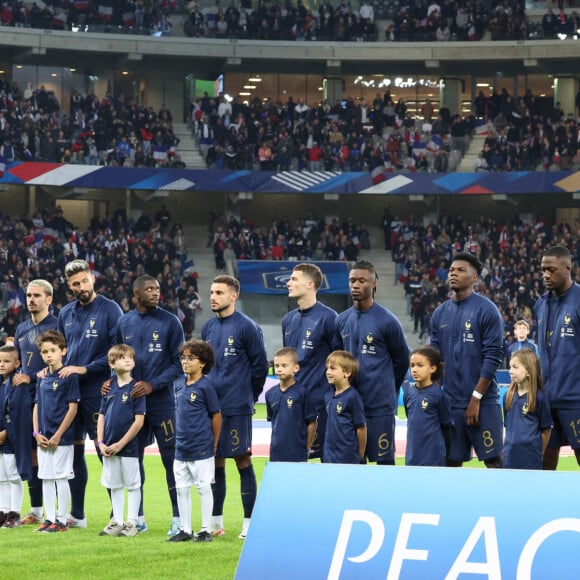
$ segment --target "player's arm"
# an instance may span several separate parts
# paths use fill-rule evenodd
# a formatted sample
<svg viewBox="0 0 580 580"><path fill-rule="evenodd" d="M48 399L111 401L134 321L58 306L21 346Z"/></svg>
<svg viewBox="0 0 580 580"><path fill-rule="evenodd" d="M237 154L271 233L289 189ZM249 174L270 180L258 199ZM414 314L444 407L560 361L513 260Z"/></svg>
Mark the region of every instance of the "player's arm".
<svg viewBox="0 0 580 580"><path fill-rule="evenodd" d="M547 448L550 438L552 428L546 428L541 431L542 456Z"/></svg>
<svg viewBox="0 0 580 580"><path fill-rule="evenodd" d="M308 422L307 427L307 450L310 454L313 445L316 434L316 429L317 423L316 419Z"/></svg>
<svg viewBox="0 0 580 580"><path fill-rule="evenodd" d="M48 441L48 448L56 449L60 443L62 436L71 425L73 421L76 416L78 408L78 402L74 402L70 401L68 404L68 408L64 418L59 427L52 437Z"/></svg>
<svg viewBox="0 0 580 580"><path fill-rule="evenodd" d="M0 446L4 444L7 438L7 430L5 429L1 430L0 431Z"/></svg>
<svg viewBox="0 0 580 580"><path fill-rule="evenodd" d="M387 322L385 328L387 335L387 346L393 365L395 384L396 389L398 393L408 371L410 355L403 329L398 320L395 319L391 322Z"/></svg>
<svg viewBox="0 0 580 580"><path fill-rule="evenodd" d="M36 403L33 408L33 435L37 442L40 447L46 449L48 446L48 439L41 433L39 429L38 412L38 406Z"/></svg>
<svg viewBox="0 0 580 580"><path fill-rule="evenodd" d="M248 329L247 338L247 351L251 369L252 387L254 402L256 402L264 387L268 371L268 362L264 344L262 331L256 323L254 329Z"/></svg>
<svg viewBox="0 0 580 580"><path fill-rule="evenodd" d="M366 425L358 426L356 430L358 443L359 453L359 457L362 462L365 457L365 453L367 442L367 429Z"/></svg>
<svg viewBox="0 0 580 580"><path fill-rule="evenodd" d="M218 443L221 432L222 424L222 415L220 410L212 415L211 420L212 431L214 440L213 450L216 455Z"/></svg>
<svg viewBox="0 0 580 580"><path fill-rule="evenodd" d="M115 442L108 446L108 450L110 455L115 455L119 453L126 445L134 439L142 428L144 423L144 414L134 414L134 420L132 424L127 431L119 441Z"/></svg>
<svg viewBox="0 0 580 580"><path fill-rule="evenodd" d="M99 413L97 424L97 436L98 446L103 456L109 456L110 454L106 445L104 442L104 427L105 417L103 413Z"/></svg>

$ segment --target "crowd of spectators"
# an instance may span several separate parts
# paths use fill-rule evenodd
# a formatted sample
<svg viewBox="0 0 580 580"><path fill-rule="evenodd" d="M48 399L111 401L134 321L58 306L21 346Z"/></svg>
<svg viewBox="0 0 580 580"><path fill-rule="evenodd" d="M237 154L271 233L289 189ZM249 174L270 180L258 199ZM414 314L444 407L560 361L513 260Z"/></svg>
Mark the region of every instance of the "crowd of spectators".
<svg viewBox="0 0 580 580"><path fill-rule="evenodd" d="M126 99L123 95L115 96L108 92L102 99L93 94L83 95L73 89L68 113L63 109L54 95L43 86L36 89L30 84L23 90L15 83L0 79L0 156L6 161L42 161L77 164L162 167L184 167L176 151L179 140L173 132L172 115L168 108L164 106L158 111Z"/></svg>
<svg viewBox="0 0 580 580"><path fill-rule="evenodd" d="M364 225L358 226L349 218L341 222L334 218L329 224L312 214L303 219L292 223L286 218L275 220L268 226L260 227L248 220L238 221L233 215L228 221L224 217L211 214L209 225L208 247L213 247L216 269L225 269L230 275L236 275L236 264L238 260L341 261L355 262L360 250L370 249L370 237L368 229Z"/></svg>
<svg viewBox="0 0 580 580"><path fill-rule="evenodd" d="M289 1L243 0L222 5L218 0L211 6L177 0L49 0L42 3L6 0L0 10L0 25L7 26L63 30L149 34L168 36L174 34L171 16L176 13L189 13L184 23L184 34L191 37L220 38L242 38L262 40L360 41L474 41L482 39L487 30L492 40L522 40L528 38L556 38L558 34L574 35L580 24L577 12L567 13L562 7L556 15L550 8L538 25L529 22L523 0L400 0L361 0L357 2L324 0L314 7L302 0ZM378 19L387 23L386 30L378 30Z"/></svg>
<svg viewBox="0 0 580 580"><path fill-rule="evenodd" d="M256 169L276 171L298 170L323 171L436 171L443 172L453 170L468 146L476 121L474 115L455 115L444 105L437 110L429 99L421 106L417 116L412 116L403 98L395 102L388 90L368 102L363 99L346 98L333 106L326 101L309 106L302 98L295 102L292 96L285 103L257 98L246 104L235 97L229 103L224 95L212 99L206 94L193 102L191 108L193 131L199 142L200 152L210 169Z"/></svg>
<svg viewBox="0 0 580 580"><path fill-rule="evenodd" d="M491 299L499 308L504 321L506 346L513 340L513 326L516 321L523 319L529 322L533 339L537 338L537 330L531 313L536 299L545 292L540 266L542 252L551 245L560 244L568 247L573 258L573 279L580 281L579 252L580 223L569 224L565 221L552 225L542 214L525 224L517 214L509 223L497 223L492 219L482 218L478 221L468 222L460 216L446 216L426 226L411 219L402 219L387 212L383 219L386 247L391 249L396 268L394 283L404 285L408 314L414 321L414 329L421 338L426 338L432 311L448 297L446 281L452 256L457 252L470 252L480 259L484 266L476 291Z"/></svg>
<svg viewBox="0 0 580 580"><path fill-rule="evenodd" d="M547 170L568 170L580 164L578 153L580 135L576 115L571 111L565 112L558 102L547 108L528 91L523 97L515 99L504 88L501 93L495 91L487 98L481 91L473 103L476 114L487 117L492 123L489 125L490 131L476 165L476 171L527 171L540 169ZM577 100L577 106L580 105L580 91Z"/></svg>
<svg viewBox="0 0 580 580"><path fill-rule="evenodd" d="M190 337L195 327L195 316L199 306L197 278L192 259L187 256L182 226L174 220L163 205L153 218L143 213L136 222L128 219L124 210L120 209L102 219L94 218L87 231L79 231L65 218L61 209L57 206L48 211L39 212L32 217L11 218L0 213L0 334L14 336L15 326L25 318L25 291L29 281L40 278L48 280L54 288L53 310L55 315L73 298L64 278L65 264L76 258L87 260L96 273L95 290L118 302L124 313L132 309L132 284L136 277L145 273L157 277L161 290L161 306L177 315L182 323L186 336Z"/></svg>

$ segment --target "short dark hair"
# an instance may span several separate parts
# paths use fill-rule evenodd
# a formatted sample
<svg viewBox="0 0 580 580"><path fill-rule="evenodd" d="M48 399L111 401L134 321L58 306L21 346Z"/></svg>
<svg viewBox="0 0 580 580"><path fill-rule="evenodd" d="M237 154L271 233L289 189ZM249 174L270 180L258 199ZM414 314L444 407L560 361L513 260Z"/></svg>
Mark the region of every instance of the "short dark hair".
<svg viewBox="0 0 580 580"><path fill-rule="evenodd" d="M321 287L323 280L323 275L321 269L317 265L310 263L301 263L294 267L293 271L299 271L308 277L314 282L315 290L317 290Z"/></svg>
<svg viewBox="0 0 580 580"><path fill-rule="evenodd" d="M297 352L294 348L290 347L284 347L279 349L274 353L274 357L288 356L292 359L293 363L298 364L299 362L299 356Z"/></svg>
<svg viewBox="0 0 580 580"><path fill-rule="evenodd" d="M378 278L375 267L370 261L364 260L359 260L352 265L350 269L351 271L355 269L365 270L369 272L374 275L375 280L379 279Z"/></svg>
<svg viewBox="0 0 580 580"><path fill-rule="evenodd" d="M571 263L571 254L569 250L564 246L556 245L549 248L545 251L543 255L547 257L554 257L559 259L563 259Z"/></svg>
<svg viewBox="0 0 580 580"><path fill-rule="evenodd" d="M425 347L420 347L412 351L409 356L416 354L424 356L428 360L431 365L436 367L436 371L431 376L432 380L436 382L440 382L443 377L444 371L444 364L441 352L438 350L430 346L423 346Z"/></svg>
<svg viewBox="0 0 580 580"><path fill-rule="evenodd" d="M149 282L156 282L157 284L157 279L151 275L145 274L136 278L134 282L133 283L133 291L140 290Z"/></svg>
<svg viewBox="0 0 580 580"><path fill-rule="evenodd" d="M36 340L36 344L39 349L41 349L42 344L46 342L51 342L57 345L61 349L66 349L66 340L63 334L58 331L54 330L47 330L40 335Z"/></svg>
<svg viewBox="0 0 580 580"><path fill-rule="evenodd" d="M470 253L464 252L460 252L455 254L454 254L452 258L452 262L457 261L461 261L468 262L476 271L478 276L482 273L483 266L479 259L474 255Z"/></svg>
<svg viewBox="0 0 580 580"><path fill-rule="evenodd" d="M202 371L203 375L208 374L214 365L214 353L212 347L205 341L198 339L190 339L180 346L179 353L182 354L187 353L196 357L204 364Z"/></svg>
<svg viewBox="0 0 580 580"><path fill-rule="evenodd" d="M227 275L219 275L213 278L212 283L219 284L225 284L232 289L239 295L241 287L239 281L235 278L231 276Z"/></svg>
<svg viewBox="0 0 580 580"><path fill-rule="evenodd" d="M66 264L64 273L67 279L81 272L91 272L90 265L84 260L80 259L76 259Z"/></svg>

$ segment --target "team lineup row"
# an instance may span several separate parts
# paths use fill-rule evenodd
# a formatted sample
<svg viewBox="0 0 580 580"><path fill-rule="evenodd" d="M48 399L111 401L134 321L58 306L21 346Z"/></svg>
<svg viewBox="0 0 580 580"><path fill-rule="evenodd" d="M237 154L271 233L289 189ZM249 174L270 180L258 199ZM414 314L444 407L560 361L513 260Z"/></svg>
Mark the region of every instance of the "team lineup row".
<svg viewBox="0 0 580 580"><path fill-rule="evenodd" d="M3 411L14 393L31 393L36 402L33 422L15 421L0 422L0 458L12 457L0 475L0 505L7 527L43 521L43 490L48 532L88 526L83 509L88 474L84 457L84 440L88 433L103 459L102 484L112 491L113 519L101 533L131 535L146 530L141 489L144 449L155 437L165 470L172 511L170 539L206 541L224 534L225 459L233 457L240 475L244 521L240 539L246 537L258 487L251 459L251 421L254 404L264 385L268 366L261 328L235 307L241 287L235 277L217 276L211 286L211 310L217 315L202 327L202 341L185 341L177 317L159 307L159 285L152 276L140 276L133 285L136 309L123 315L116 303L94 292L94 277L86 261L74 260L65 267L66 280L76 299L63 308L57 319L49 313L53 287L42 279L29 283L26 297L31 319L17 326L14 353L0 351ZM308 456L331 462L372 461L393 466L397 396L409 367L409 352L401 325L394 315L374 301L377 279L373 264L360 260L350 270L349 285L353 306L339 314L316 300L323 273L313 264L297 264L288 283L289 297L297 299L298 307L282 318L283 348L274 359L280 384L267 393L268 415L273 423L271 460L306 460ZM488 467L501 467L504 459L502 415L495 373L503 357L503 323L495 304L472 291L482 268L473 254L455 254L447 278L452 296L433 313L430 331L432 347L412 352L411 371L416 384L404 392L409 419L408 463L459 466L471 457L472 447ZM575 387L572 367L564 362L580 352L579 289L571 277L571 258L567 249L554 245L542 257L542 271L548 292L536 304L541 372L523 357L516 357L510 371L513 383L507 408L519 409L511 439L506 440L506 466L524 466L530 457L543 459L543 468L556 469L560 446L570 444L579 458L580 390ZM61 420L51 428L40 425L41 392L60 393L60 380L73 384ZM281 409L301 411L291 390L305 392L309 407L301 428L300 459L286 456L293 440ZM30 430L34 431L40 466L30 464L28 471L9 451L5 438L30 442ZM192 534L190 487L196 485L202 502L202 529ZM37 337L54 328L64 336L62 344L53 336L52 350L60 352L60 359L38 350ZM28 481L32 512L21 521L22 485L14 484L14 473ZM129 517L123 520L122 487L134 492L129 497ZM123 423L117 414L135 406L131 421ZM440 377L445 361L444 390L433 384ZM450 412L438 415L443 400ZM540 413L550 405L551 419ZM70 441L66 446L61 438L65 430ZM537 392L543 381L547 397ZM129 346L133 350L119 352L115 347ZM436 438L437 446L423 444Z"/></svg>

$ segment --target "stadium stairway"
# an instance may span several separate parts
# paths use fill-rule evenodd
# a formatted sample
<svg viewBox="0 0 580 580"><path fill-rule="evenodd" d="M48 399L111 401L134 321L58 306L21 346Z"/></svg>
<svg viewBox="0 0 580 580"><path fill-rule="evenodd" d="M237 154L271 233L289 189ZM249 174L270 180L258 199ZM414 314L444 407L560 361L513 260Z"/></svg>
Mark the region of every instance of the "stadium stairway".
<svg viewBox="0 0 580 580"><path fill-rule="evenodd" d="M376 300L391 311L401 322L410 348L416 348L419 344L418 335L413 333L413 322L406 313L406 302L403 284L394 285L394 277L395 267L391 257L391 252L383 249L383 234L378 228L371 228L371 250L364 250L360 252L359 259L369 260L375 265L379 278L377 286ZM212 248L206 247L208 237L206 225L185 225L184 230L188 254L194 261L194 269L199 274L198 285L203 311L197 313L196 318L195 336L199 338L202 325L212 316L209 303L211 281L218 272L215 267L215 262Z"/></svg>
<svg viewBox="0 0 580 580"><path fill-rule="evenodd" d="M457 172L471 173L475 172L476 162L478 155L482 152L487 135L474 135L471 139L469 147L456 169Z"/></svg>
<svg viewBox="0 0 580 580"><path fill-rule="evenodd" d="M191 133L191 130L187 123L173 123L173 129L176 136L180 141L177 147L177 152L187 169L206 169L206 165L201 155L200 155L198 146Z"/></svg>

